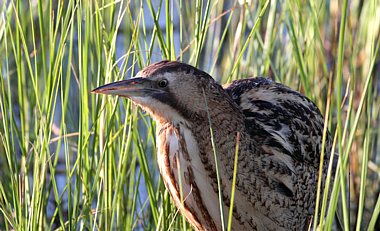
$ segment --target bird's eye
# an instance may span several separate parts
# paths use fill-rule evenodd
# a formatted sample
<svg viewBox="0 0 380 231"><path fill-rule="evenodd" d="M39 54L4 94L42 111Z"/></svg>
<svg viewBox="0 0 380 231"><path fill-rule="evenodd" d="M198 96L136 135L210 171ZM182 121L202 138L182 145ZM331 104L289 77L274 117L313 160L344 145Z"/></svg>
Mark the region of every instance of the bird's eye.
<svg viewBox="0 0 380 231"><path fill-rule="evenodd" d="M166 87L168 85L168 81L165 79L163 79L158 82L158 86L162 88Z"/></svg>

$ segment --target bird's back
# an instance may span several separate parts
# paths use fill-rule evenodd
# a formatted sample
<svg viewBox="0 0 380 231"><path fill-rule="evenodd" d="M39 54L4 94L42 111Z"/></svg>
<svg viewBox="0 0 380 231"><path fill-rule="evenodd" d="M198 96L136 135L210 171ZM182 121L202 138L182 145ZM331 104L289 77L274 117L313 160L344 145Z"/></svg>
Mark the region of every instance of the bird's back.
<svg viewBox="0 0 380 231"><path fill-rule="evenodd" d="M226 91L239 107L245 117L245 127L256 149L256 154L243 156L244 163L256 162L262 173L257 173L260 184L256 180L250 180L250 174L244 165L239 169L241 181L237 183L237 187L247 191L252 187L257 187L255 195L248 196L248 200L273 221L273 224L266 224L270 229L270 225L275 229L282 227L288 229L295 229L306 228L309 224L310 219L314 212L317 183L323 132L323 118L319 110L314 103L301 94L283 85L261 77L235 81L225 88ZM329 153L331 148L331 137L327 135L325 150L325 154Z"/></svg>
<svg viewBox="0 0 380 231"><path fill-rule="evenodd" d="M324 124L322 115L316 105L303 95L283 85L262 77L245 79L232 82L225 90L240 108L245 116L245 122L250 134L260 147L266 148L275 149L297 161L306 162L313 166L319 166L320 156L322 145L323 128ZM331 147L331 140L329 134L326 140L326 151L330 151Z"/></svg>

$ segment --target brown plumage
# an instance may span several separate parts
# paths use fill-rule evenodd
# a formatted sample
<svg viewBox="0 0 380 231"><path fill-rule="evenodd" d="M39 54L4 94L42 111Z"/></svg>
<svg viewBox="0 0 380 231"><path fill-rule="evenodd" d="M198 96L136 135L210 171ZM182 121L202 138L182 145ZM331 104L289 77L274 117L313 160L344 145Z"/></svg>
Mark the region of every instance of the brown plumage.
<svg viewBox="0 0 380 231"><path fill-rule="evenodd" d="M314 213L317 186L320 154L322 145L323 119L319 110L311 101L301 94L283 85L264 78L253 78L235 81L224 88L214 81L208 74L189 65L179 62L163 61L150 65L138 73L137 78L109 84L95 89L95 93L119 95L127 97L150 114L157 121L157 159L162 178L175 204L196 230L221 230L221 223L218 198L218 185L210 131L211 126L214 140L222 188L224 215L226 221L230 204L234 163L234 156L238 132L240 136L237 176L232 225L234 230L306 230ZM327 136L325 153L331 153L331 138ZM324 163L324 175L328 164ZM181 186L183 195L179 195Z"/></svg>

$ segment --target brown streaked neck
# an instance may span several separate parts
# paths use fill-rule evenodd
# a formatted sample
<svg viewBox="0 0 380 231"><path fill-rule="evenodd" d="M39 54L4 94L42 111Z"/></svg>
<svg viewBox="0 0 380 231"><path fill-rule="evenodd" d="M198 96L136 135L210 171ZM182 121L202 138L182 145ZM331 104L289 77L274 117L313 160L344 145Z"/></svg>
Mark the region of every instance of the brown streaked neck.
<svg viewBox="0 0 380 231"><path fill-rule="evenodd" d="M212 156L213 151L212 146L211 133L211 129L213 133L213 139L217 154L222 158L232 158L229 160L233 160L237 141L237 133L239 133L240 138L239 142L240 150L251 150L251 152L255 152L255 146L253 145L245 125L244 115L235 103L226 95L224 99L217 101L209 100L207 103L208 113L195 114L192 118L187 120L198 144L201 150L205 150L206 154ZM214 161L213 157L211 161Z"/></svg>

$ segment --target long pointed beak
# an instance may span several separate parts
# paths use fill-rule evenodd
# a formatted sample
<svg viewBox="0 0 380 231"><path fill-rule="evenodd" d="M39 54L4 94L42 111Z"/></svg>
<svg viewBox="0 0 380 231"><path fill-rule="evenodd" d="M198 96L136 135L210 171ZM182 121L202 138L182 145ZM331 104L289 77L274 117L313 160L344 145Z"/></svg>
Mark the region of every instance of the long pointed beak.
<svg viewBox="0 0 380 231"><path fill-rule="evenodd" d="M111 83L101 86L91 91L92 93L101 94L117 95L122 96L128 97L139 96L143 96L155 90L152 86L152 85L151 81L145 78L133 78L131 79L125 80Z"/></svg>

